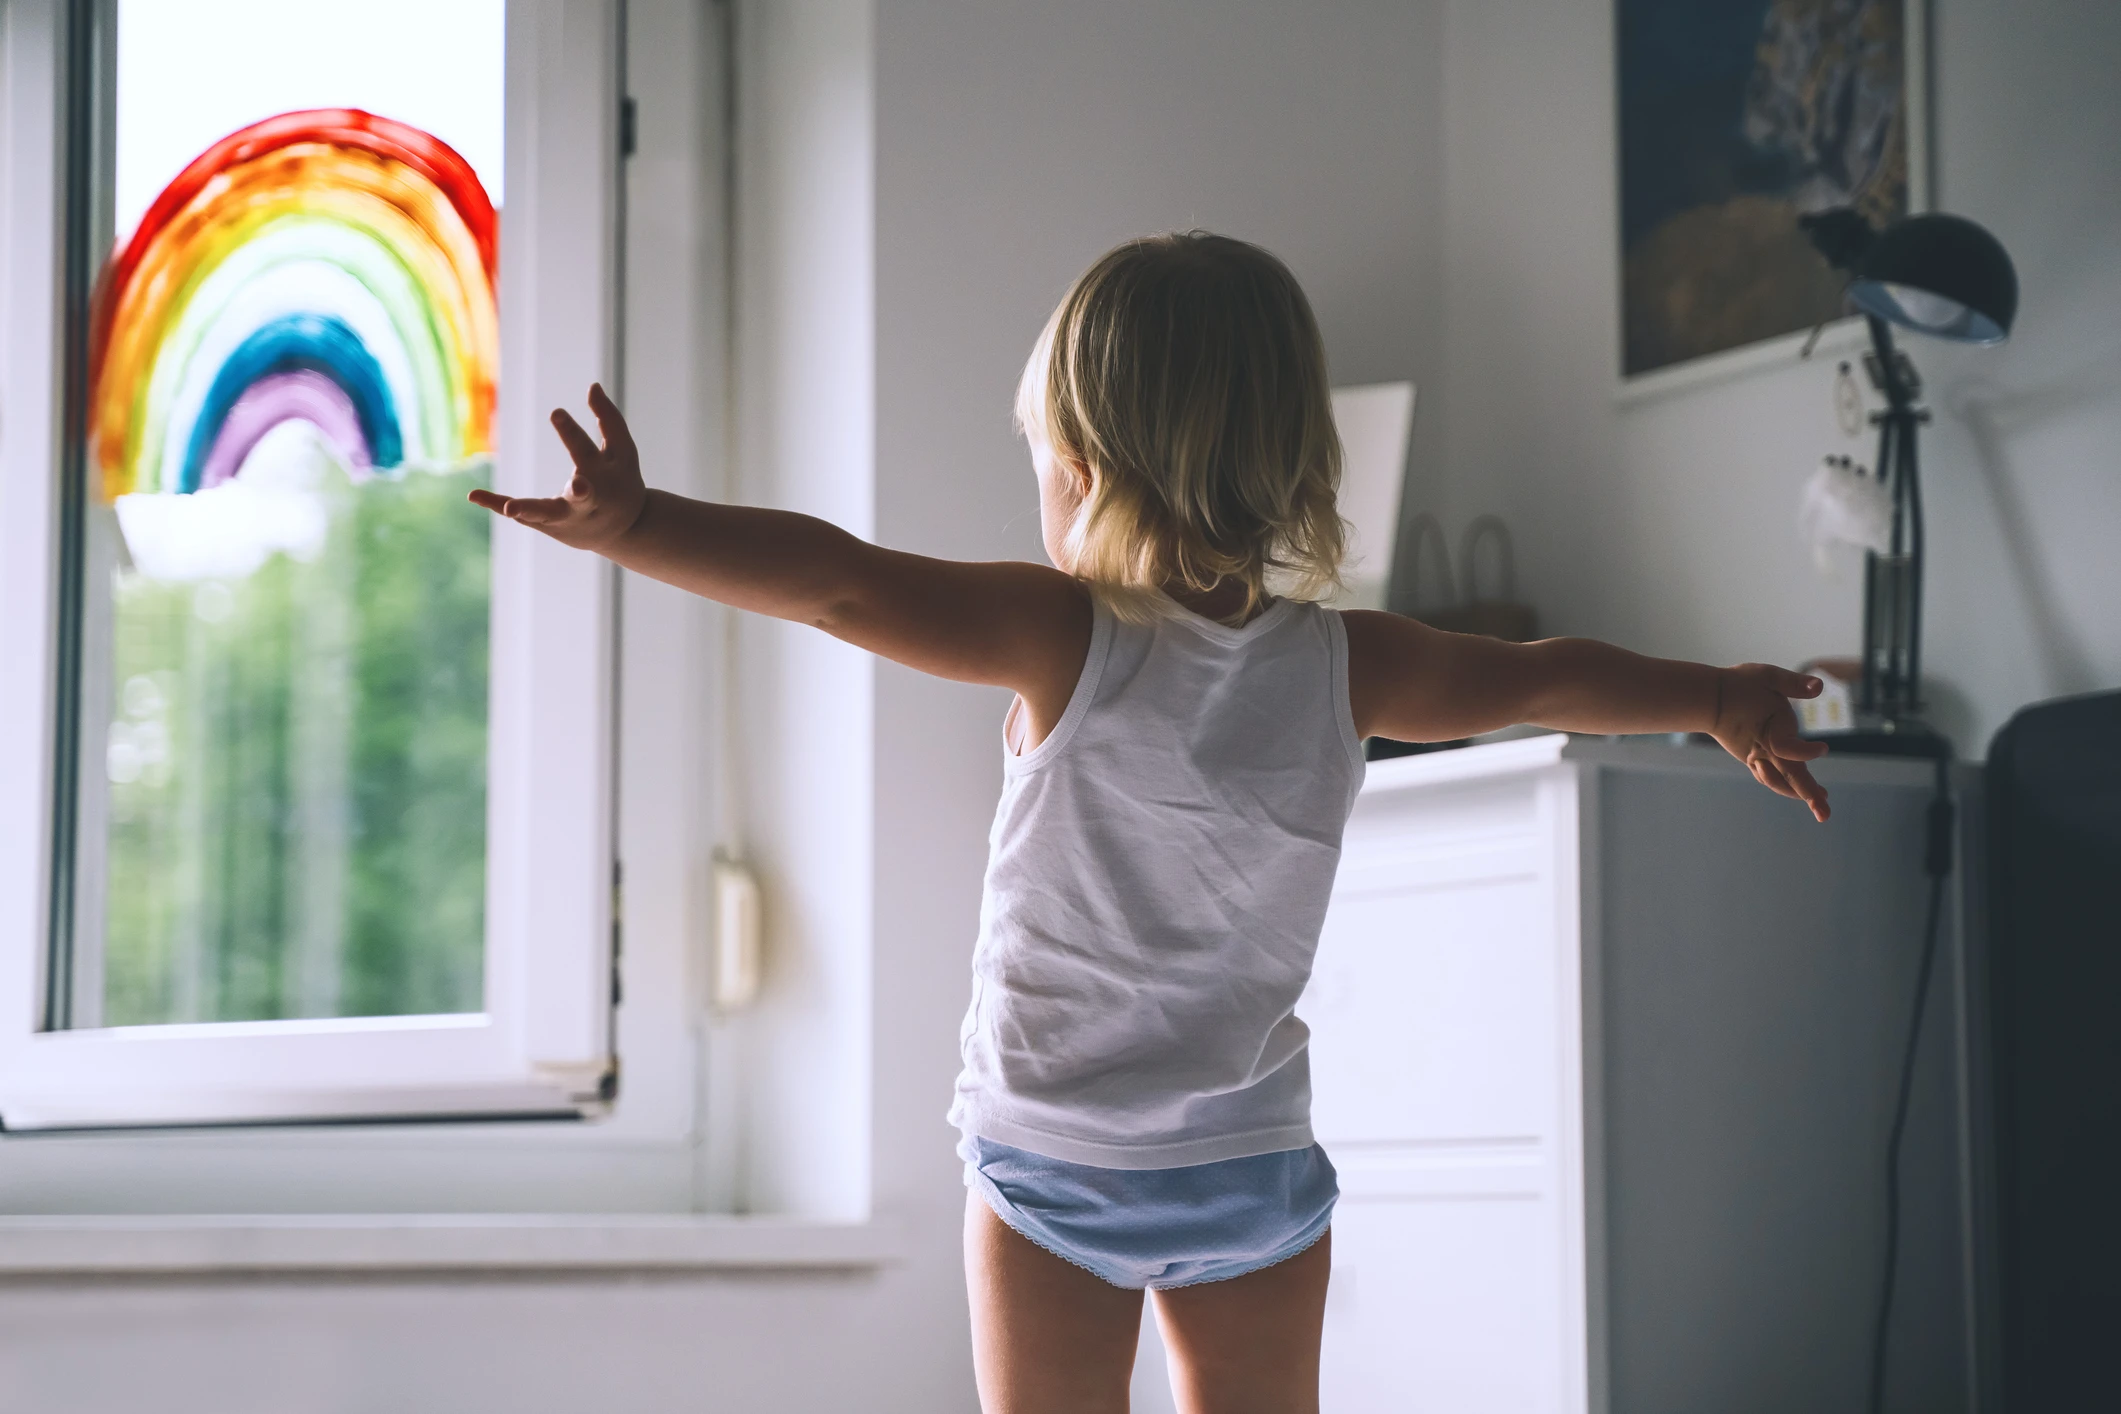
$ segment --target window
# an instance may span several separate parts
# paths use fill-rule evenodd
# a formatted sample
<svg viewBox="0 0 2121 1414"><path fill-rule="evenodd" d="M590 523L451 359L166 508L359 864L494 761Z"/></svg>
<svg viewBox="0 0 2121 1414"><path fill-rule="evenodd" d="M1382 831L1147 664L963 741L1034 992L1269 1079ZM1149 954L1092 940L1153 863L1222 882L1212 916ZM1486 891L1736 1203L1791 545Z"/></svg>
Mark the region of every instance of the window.
<svg viewBox="0 0 2121 1414"><path fill-rule="evenodd" d="M493 3L438 7L453 82L401 94L417 67L319 42L317 11L298 9L257 53L228 55L224 32L179 6L129 4L118 8L114 164L117 240L91 309L81 667L72 838L56 841L73 897L54 940L54 1017L73 1027L482 1011L490 520L464 497L490 469L498 357L495 202L502 170L502 7ZM280 95L193 81L205 63L279 75L290 47L327 60ZM370 109L286 110L311 83ZM424 98L438 113L419 127L389 117Z"/></svg>
<svg viewBox="0 0 2121 1414"><path fill-rule="evenodd" d="M0 11L5 96L0 373L0 812L0 1121L10 1128L594 1112L611 1094L611 582L605 566L526 536L497 535L463 495L478 483L526 492L564 477L540 412L611 372L618 101L615 5L574 0L349 0L333 3L10 0Z"/></svg>

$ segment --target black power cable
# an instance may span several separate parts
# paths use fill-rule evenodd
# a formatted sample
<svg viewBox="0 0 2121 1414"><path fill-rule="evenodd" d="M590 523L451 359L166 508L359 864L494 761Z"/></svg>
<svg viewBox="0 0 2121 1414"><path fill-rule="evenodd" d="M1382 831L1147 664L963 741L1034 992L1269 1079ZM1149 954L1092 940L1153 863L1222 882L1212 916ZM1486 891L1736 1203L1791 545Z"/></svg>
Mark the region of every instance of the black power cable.
<svg viewBox="0 0 2121 1414"><path fill-rule="evenodd" d="M1939 945L1946 885L1953 863L1955 812L1950 793L1948 757L1940 756L1936 764L1936 792L1928 808L1924 869L1930 881L1926 921L1911 1016L1903 1054L1887 1152L1886 1177L1886 1234L1883 1273L1872 1339L1868 1401L1869 1414L1884 1414L1889 1330L1896 1289L1901 1219L1900 1178L1901 1152L1911 1104L1918 1049Z"/></svg>

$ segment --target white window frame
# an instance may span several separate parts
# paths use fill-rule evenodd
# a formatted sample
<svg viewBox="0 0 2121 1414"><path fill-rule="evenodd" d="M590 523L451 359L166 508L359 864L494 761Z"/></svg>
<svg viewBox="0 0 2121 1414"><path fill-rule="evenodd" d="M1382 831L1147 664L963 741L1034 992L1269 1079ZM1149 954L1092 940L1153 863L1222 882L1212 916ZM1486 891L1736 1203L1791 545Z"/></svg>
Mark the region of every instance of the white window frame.
<svg viewBox="0 0 2121 1414"><path fill-rule="evenodd" d="M62 1031L42 1030L51 909L59 439L61 70L65 0L0 0L0 382L0 839L0 1121L9 1131L394 1118L580 1116L605 1110L613 1082L613 858L614 578L607 564L528 534L494 535L488 792L485 1011L472 1015L203 1024ZM506 200L501 232L502 371L495 484L506 493L547 492L566 478L566 456L544 425L543 409L579 403L583 388L613 371L619 214L620 0L509 0Z"/></svg>

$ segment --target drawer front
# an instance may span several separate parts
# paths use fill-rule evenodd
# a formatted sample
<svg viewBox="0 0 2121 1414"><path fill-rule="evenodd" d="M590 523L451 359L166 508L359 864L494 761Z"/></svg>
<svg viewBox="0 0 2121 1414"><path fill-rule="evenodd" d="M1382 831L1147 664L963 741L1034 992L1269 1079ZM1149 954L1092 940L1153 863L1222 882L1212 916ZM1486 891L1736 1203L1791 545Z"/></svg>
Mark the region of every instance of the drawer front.
<svg viewBox="0 0 2121 1414"><path fill-rule="evenodd" d="M1582 1411L1587 1397L1582 1230L1581 1083L1576 866L1578 782L1569 767L1550 772L1366 795L1350 822L1342 868L1300 1013L1312 1029L1313 1127L1341 1172L1321 1378L1324 1410Z"/></svg>
<svg viewBox="0 0 2121 1414"><path fill-rule="evenodd" d="M1554 1123L1558 987L1551 879L1530 867L1534 850L1520 847L1460 858L1456 869L1412 868L1395 884L1344 889L1329 911L1312 980L1298 1011L1312 1029L1313 1125L1321 1141L1392 1142L1530 1139L1549 1133Z"/></svg>
<svg viewBox="0 0 2121 1414"><path fill-rule="evenodd" d="M1385 1411L1550 1411L1566 1408L1562 1363L1553 1357L1558 1310L1552 1229L1531 1195L1436 1193L1418 1161L1407 1170L1418 1193L1392 1198L1345 1199L1335 1219L1333 1262L1321 1351L1321 1409L1327 1414L1368 1414Z"/></svg>

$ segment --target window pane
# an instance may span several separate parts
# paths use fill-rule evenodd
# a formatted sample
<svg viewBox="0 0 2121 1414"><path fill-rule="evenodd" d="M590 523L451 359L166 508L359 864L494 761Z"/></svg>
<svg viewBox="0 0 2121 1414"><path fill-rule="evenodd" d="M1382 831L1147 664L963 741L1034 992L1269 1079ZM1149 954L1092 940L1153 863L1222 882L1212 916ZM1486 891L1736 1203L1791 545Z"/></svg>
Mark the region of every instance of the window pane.
<svg viewBox="0 0 2121 1414"><path fill-rule="evenodd" d="M89 420L90 501L85 518L79 795L70 1022L77 1027L482 1010L489 577L487 516L464 501L489 466L498 345L492 280L503 123L501 0L289 5L282 0L127 0L119 6L111 192L117 236L98 296Z"/></svg>

